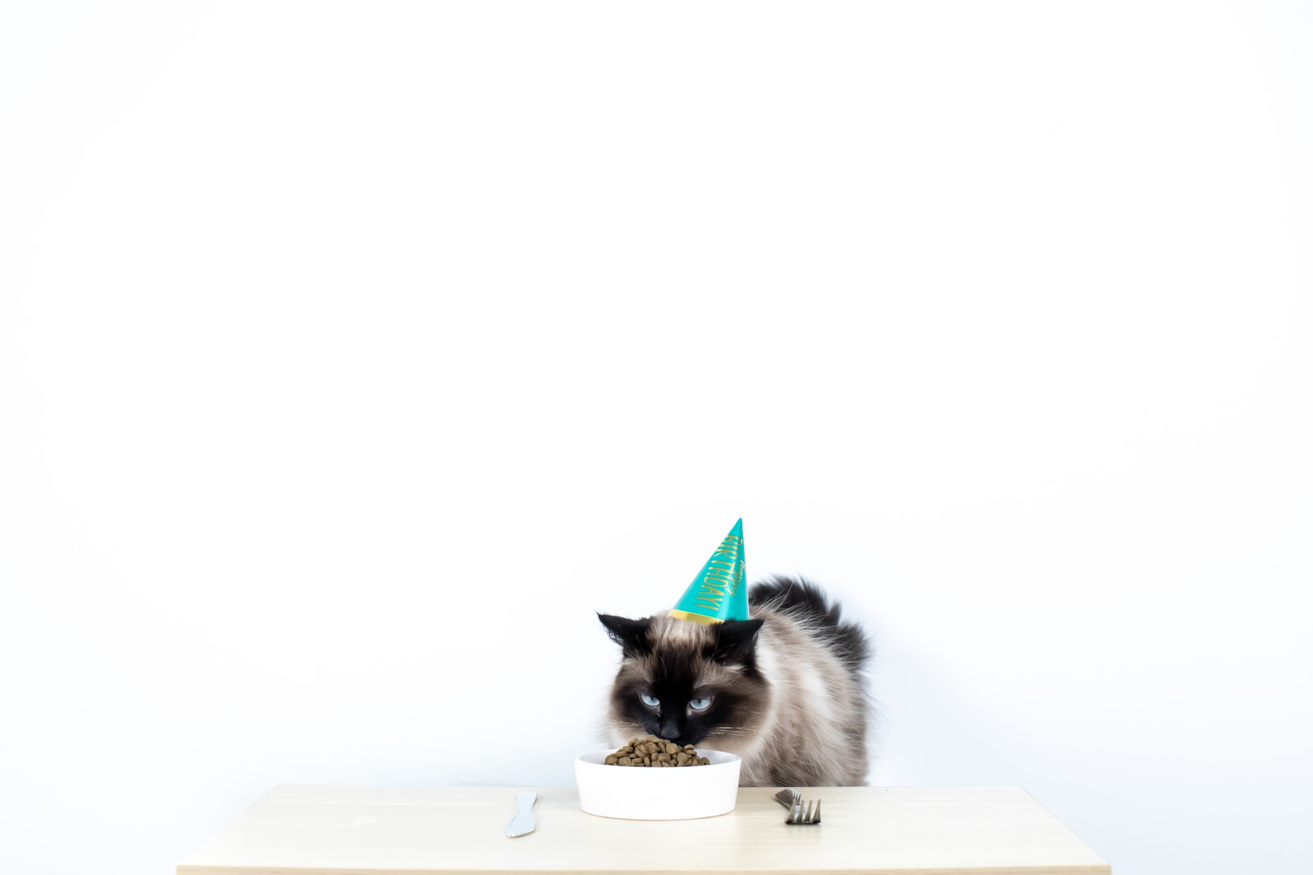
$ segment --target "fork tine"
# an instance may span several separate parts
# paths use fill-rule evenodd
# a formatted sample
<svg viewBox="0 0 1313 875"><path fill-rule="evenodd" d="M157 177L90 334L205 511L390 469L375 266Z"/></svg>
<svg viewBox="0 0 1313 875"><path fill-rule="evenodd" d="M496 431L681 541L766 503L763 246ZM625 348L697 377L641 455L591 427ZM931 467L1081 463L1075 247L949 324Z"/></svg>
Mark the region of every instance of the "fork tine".
<svg viewBox="0 0 1313 875"><path fill-rule="evenodd" d="M804 820L805 823L810 824L814 822L814 800L808 802L806 813Z"/></svg>
<svg viewBox="0 0 1313 875"><path fill-rule="evenodd" d="M816 799L816 804L813 823L819 824L821 821L821 799Z"/></svg>
<svg viewBox="0 0 1313 875"><path fill-rule="evenodd" d="M788 823L792 824L797 824L801 822L802 808L802 798L800 794L795 797L794 805L791 810Z"/></svg>

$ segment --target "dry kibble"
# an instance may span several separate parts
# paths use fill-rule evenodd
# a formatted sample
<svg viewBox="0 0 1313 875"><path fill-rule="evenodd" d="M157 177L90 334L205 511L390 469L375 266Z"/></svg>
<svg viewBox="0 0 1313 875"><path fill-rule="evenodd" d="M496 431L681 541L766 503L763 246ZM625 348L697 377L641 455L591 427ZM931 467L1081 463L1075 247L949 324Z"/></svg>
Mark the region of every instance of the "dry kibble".
<svg viewBox="0 0 1313 875"><path fill-rule="evenodd" d="M631 739L627 744L607 756L605 760L607 765L631 766L660 768L710 765L710 759L699 755L693 745L685 745L681 747L673 742L649 736Z"/></svg>

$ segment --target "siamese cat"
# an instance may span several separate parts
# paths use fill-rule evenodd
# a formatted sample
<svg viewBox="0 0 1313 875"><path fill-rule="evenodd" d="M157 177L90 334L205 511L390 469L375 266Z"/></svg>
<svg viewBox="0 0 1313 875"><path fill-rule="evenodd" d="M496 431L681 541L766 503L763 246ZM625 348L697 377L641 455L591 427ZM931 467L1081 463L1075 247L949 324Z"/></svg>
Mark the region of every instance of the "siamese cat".
<svg viewBox="0 0 1313 875"><path fill-rule="evenodd" d="M864 784L868 769L867 728L870 705L862 672L871 646L861 627L840 617L840 609L817 587L802 579L776 578L753 585L749 591L750 620L705 624L664 616L634 619L598 614L609 635L622 649L622 660L612 688L607 726L609 740L618 747L632 737L649 734L677 742L730 752L742 757L740 785L790 787Z"/></svg>

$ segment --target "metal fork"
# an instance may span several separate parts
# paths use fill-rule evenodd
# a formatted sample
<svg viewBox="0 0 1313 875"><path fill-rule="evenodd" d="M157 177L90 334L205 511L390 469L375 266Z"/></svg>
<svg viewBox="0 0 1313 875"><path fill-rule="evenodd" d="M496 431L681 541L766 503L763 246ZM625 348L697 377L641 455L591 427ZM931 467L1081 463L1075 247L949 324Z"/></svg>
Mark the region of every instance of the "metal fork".
<svg viewBox="0 0 1313 875"><path fill-rule="evenodd" d="M789 825L814 825L821 823L821 800L817 799L804 804L803 798L800 794L788 789L783 789L774 796L775 800L789 810L785 823Z"/></svg>

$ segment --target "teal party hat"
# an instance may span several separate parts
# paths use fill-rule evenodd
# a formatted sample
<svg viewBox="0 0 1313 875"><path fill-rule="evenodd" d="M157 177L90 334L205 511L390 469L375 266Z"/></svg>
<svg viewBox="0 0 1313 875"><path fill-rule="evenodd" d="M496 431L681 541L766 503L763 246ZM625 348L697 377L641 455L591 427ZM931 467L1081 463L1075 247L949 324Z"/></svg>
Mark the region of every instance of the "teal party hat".
<svg viewBox="0 0 1313 875"><path fill-rule="evenodd" d="M742 520L739 519L687 589L670 616L706 624L749 619Z"/></svg>

